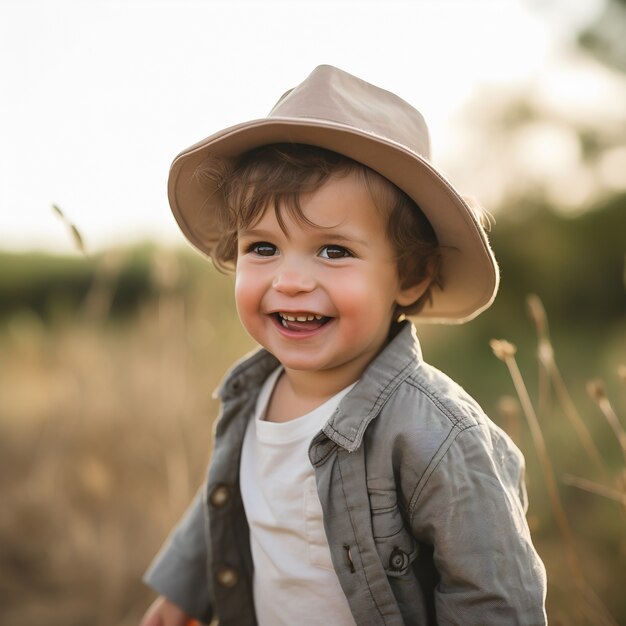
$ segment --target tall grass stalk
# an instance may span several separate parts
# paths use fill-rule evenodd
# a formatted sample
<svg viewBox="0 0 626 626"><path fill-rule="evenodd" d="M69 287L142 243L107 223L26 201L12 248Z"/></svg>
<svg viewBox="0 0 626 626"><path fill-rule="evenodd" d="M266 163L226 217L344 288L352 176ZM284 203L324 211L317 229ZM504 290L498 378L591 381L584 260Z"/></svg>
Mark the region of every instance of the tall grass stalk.
<svg viewBox="0 0 626 626"><path fill-rule="evenodd" d="M116 292L120 275L123 270L126 260L124 252L117 250L109 250L97 264L91 284L82 305L82 313L84 318L91 323L104 321L108 318L113 300Z"/></svg>
<svg viewBox="0 0 626 626"><path fill-rule="evenodd" d="M52 210L61 220L65 224L76 247L84 256L88 256L83 237L79 230L67 217L61 208L57 204L52 204Z"/></svg>
<svg viewBox="0 0 626 626"><path fill-rule="evenodd" d="M606 393L604 383L600 380L596 379L587 383L587 389L590 396L597 404L610 426L619 444L626 464L626 433L618 418Z"/></svg>
<svg viewBox="0 0 626 626"><path fill-rule="evenodd" d="M507 366L526 419L542 470L554 516L563 538L568 562L575 579L579 582L583 579L582 572L575 548L570 526L558 492L557 483L540 425L515 357L517 347L505 340L492 340L490 344L495 356L504 362Z"/></svg>
<svg viewBox="0 0 626 626"><path fill-rule="evenodd" d="M538 338L538 359L549 380L564 411L590 460L606 478L608 474L608 469L584 422L580 416L571 398L556 362L553 345L550 338L547 317L542 302L538 296L532 294L527 297L527 304L530 316L535 325ZM546 393L546 384L540 384L540 393L543 389L541 397Z"/></svg>
<svg viewBox="0 0 626 626"><path fill-rule="evenodd" d="M572 474L565 474L562 478L562 482L588 492L608 498L620 503L626 507L626 493L623 493L616 489L614 489L587 479L571 475Z"/></svg>
<svg viewBox="0 0 626 626"><path fill-rule="evenodd" d="M98 264L88 292L83 302L82 311L83 318L91 323L103 321L108 317L117 286L118 279L123 269L125 255L121 251L112 250L105 254L103 258ZM57 215L67 228L75 247L85 257L89 257L85 241L78 227L69 219L58 205L52 204L52 210Z"/></svg>

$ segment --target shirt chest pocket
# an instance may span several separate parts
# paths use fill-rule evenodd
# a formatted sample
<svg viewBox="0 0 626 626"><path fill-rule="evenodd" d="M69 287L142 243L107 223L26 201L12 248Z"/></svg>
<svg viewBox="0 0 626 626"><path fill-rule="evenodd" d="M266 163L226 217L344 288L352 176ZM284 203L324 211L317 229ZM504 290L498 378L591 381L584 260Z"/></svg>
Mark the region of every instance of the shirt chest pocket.
<svg viewBox="0 0 626 626"><path fill-rule="evenodd" d="M418 553L418 544L405 524L404 519L399 508L395 490L368 489L370 504L373 536L379 556L388 576L395 577L400 577L406 574L409 570Z"/></svg>

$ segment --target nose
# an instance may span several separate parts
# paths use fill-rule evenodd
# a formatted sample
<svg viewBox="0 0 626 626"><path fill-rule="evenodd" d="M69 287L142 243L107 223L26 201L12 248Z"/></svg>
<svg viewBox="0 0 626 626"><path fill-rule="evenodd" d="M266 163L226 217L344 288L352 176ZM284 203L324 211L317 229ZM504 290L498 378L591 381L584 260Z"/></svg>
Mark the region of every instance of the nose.
<svg viewBox="0 0 626 626"><path fill-rule="evenodd" d="M306 264L302 263L284 263L277 270L272 282L273 289L282 294L292 296L302 293L308 293L315 289L316 282L312 273L306 268Z"/></svg>

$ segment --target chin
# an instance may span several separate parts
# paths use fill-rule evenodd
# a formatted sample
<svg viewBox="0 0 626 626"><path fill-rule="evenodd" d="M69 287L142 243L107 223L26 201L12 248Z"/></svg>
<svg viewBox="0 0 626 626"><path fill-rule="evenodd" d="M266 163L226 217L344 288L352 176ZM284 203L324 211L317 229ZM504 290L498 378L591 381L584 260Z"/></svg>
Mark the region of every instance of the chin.
<svg viewBox="0 0 626 626"><path fill-rule="evenodd" d="M309 372L315 372L327 369L321 364L298 358L283 358L278 354L274 354L284 368L296 371Z"/></svg>

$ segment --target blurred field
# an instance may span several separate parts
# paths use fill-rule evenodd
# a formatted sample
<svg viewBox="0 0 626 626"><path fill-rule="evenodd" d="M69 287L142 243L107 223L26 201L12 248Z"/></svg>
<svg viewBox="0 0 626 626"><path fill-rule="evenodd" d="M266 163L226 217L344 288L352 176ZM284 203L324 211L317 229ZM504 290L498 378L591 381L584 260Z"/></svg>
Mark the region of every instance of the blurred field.
<svg viewBox="0 0 626 626"><path fill-rule="evenodd" d="M152 595L140 583L141 573L203 479L217 404L210 396L228 366L254 346L240 329L233 307L230 278L219 275L192 253L147 247L110 252L95 259L0 254L0 484L3 492L0 513L0 623L13 626L137 624ZM626 302L624 290L624 198L579 219L568 220L543 212L503 220L492 236L503 270L503 289L495 307L465 328L421 328L426 358L448 372L475 395L491 416L511 433L527 455L530 502L529 519L536 544L547 565L550 585L548 604L552 624L604 623L579 612L571 573L530 436L515 400L501 401L515 393L505 366L492 355L488 341L495 337L513 340L539 416L586 580L618 623L626 623L626 598L623 592L626 557L625 508L615 501L561 483L565 472L617 488L616 479L625 466L617 440L597 405L585 394L586 381L600 377L605 381L608 395L621 418L626 408L626 383L617 371L626 361ZM525 311L525 297L530 291L540 293L548 311L556 356L577 408L601 454L606 470L593 468L554 394L549 394L536 362L536 336Z"/></svg>

